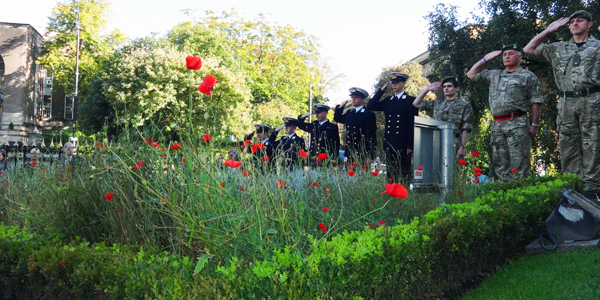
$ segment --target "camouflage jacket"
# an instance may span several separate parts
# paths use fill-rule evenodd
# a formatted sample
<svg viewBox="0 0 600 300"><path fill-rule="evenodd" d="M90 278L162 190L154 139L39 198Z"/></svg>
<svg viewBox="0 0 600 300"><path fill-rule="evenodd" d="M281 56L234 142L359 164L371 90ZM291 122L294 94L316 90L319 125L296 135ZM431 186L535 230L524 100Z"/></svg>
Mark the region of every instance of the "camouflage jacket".
<svg viewBox="0 0 600 300"><path fill-rule="evenodd" d="M577 91L596 86L600 86L600 63L597 61L600 60L600 41L592 36L579 48L572 39L567 42L559 42L539 45L536 49L536 54L545 57L552 65L556 83L561 91Z"/></svg>
<svg viewBox="0 0 600 300"><path fill-rule="evenodd" d="M473 122L474 118L473 110L469 102L459 98L454 100L439 100L425 101L421 102L420 110L423 110L429 112L433 111L433 119L448 122L455 124L457 131L461 132L464 130L471 131L472 127L471 123Z"/></svg>
<svg viewBox="0 0 600 300"><path fill-rule="evenodd" d="M532 104L539 103L543 103L543 98L541 94L541 85L539 80L536 75L520 67L515 71L510 73L505 70L485 70L472 76L472 80L475 82L481 81L489 85L489 102L491 111L493 115L502 115L517 111L530 112Z"/></svg>

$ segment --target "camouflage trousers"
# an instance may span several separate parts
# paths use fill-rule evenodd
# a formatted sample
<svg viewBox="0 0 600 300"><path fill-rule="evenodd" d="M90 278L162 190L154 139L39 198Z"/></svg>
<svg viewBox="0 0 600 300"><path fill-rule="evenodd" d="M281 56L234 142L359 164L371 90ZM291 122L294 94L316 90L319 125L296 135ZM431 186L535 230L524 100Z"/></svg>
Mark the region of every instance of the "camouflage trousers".
<svg viewBox="0 0 600 300"><path fill-rule="evenodd" d="M521 116L511 120L501 121L492 121L491 130L491 140L493 164L497 175L500 181L507 182L516 179L524 178L529 176L530 168L531 146L531 140L529 136L529 118ZM516 173L512 172L516 169Z"/></svg>
<svg viewBox="0 0 600 300"><path fill-rule="evenodd" d="M584 184L584 190L600 190L600 92L586 97L580 97L570 98L560 97L558 103L558 109L557 124L559 131L559 148L563 173L573 173L582 176Z"/></svg>

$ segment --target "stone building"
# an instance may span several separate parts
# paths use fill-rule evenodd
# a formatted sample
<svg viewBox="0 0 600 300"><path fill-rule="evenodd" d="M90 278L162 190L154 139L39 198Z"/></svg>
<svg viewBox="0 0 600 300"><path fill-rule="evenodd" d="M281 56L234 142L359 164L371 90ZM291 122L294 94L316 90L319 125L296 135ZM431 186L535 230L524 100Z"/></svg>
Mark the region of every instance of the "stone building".
<svg viewBox="0 0 600 300"><path fill-rule="evenodd" d="M65 92L53 92L52 87L54 83L52 76L40 65L35 63L41 52L44 38L35 28L28 24L8 23L0 22L0 146L10 141L21 142L28 144L37 144L41 142L42 130L67 126L72 118L72 111L73 101L72 97L65 96Z"/></svg>

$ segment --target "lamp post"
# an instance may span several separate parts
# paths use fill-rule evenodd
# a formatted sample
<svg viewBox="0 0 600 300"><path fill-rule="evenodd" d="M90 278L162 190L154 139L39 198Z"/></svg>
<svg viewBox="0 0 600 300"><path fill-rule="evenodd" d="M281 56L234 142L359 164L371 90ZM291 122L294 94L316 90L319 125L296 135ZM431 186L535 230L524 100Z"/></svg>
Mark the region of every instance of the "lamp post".
<svg viewBox="0 0 600 300"><path fill-rule="evenodd" d="M71 139L74 143L77 141L76 134L76 116L77 118L76 112L78 97L78 75L79 77L78 66L79 53L80 43L80 31L84 30L80 27L79 16L79 10L76 13L76 19L72 28L73 31L76 32L77 37L76 54L75 75L75 79L74 90L72 111L73 123L73 130Z"/></svg>

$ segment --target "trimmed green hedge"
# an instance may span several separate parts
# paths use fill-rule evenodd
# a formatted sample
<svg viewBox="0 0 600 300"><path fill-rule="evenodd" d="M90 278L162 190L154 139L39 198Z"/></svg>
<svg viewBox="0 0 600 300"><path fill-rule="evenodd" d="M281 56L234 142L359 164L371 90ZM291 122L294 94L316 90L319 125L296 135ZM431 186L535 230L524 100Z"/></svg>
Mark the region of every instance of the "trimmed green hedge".
<svg viewBox="0 0 600 300"><path fill-rule="evenodd" d="M342 233L326 241L308 237L313 244L310 255L304 255L289 247L276 250L270 260L251 262L234 259L226 266L215 266L207 255L197 260L161 252L147 252L138 247L93 245L79 240L63 246L57 237L46 237L13 227L0 226L0 287L10 296L34 299L139 299L143 298L162 299L330 299L425 299L430 294L441 295L458 287L463 281L504 262L505 258L522 251L523 247L544 230L544 221L557 203L563 188L581 189L581 181L574 174L528 181L529 186L505 190L499 185L491 185L484 189L485 193L472 203L448 205L439 208L408 224Z"/></svg>

